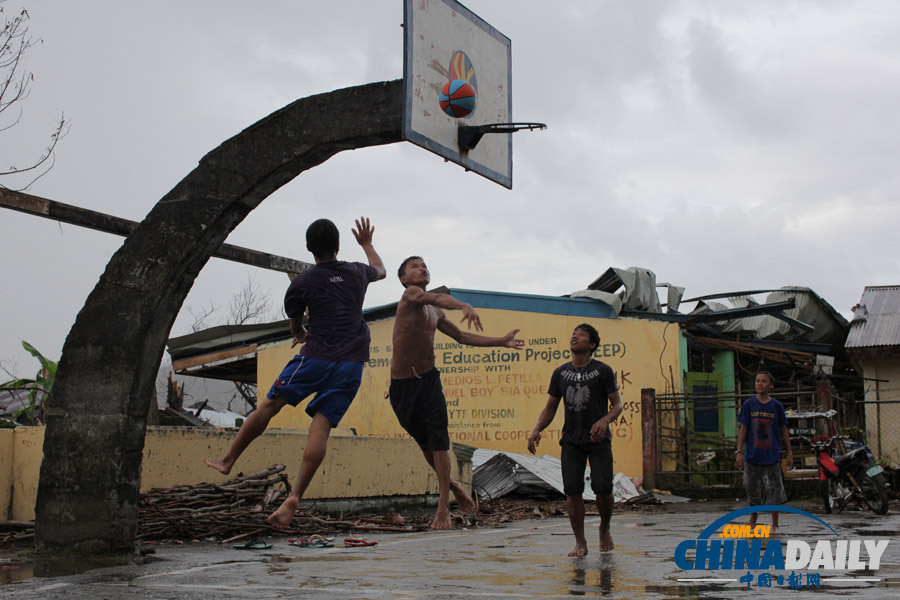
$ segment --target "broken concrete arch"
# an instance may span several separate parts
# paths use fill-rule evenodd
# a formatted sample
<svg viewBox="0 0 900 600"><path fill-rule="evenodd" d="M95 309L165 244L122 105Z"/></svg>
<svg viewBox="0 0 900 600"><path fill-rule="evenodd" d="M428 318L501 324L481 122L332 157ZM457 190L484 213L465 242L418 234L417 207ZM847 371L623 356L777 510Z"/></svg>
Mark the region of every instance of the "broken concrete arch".
<svg viewBox="0 0 900 600"><path fill-rule="evenodd" d="M47 424L36 508L36 544L42 551L71 546L86 552L115 553L132 551L137 527L141 461L148 408L159 362L175 317L201 268L233 229L270 194L302 173L344 150L394 143L401 140L401 79L348 88L301 99L265 117L203 157L195 169L159 201L111 259L79 314L64 344Z"/></svg>

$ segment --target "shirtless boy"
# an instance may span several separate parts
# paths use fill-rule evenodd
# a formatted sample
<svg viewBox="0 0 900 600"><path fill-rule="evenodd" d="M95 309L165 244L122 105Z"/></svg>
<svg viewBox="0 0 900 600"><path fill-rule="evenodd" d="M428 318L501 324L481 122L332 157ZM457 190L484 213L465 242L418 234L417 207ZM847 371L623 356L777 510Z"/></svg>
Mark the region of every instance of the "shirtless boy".
<svg viewBox="0 0 900 600"><path fill-rule="evenodd" d="M285 296L285 311L290 320L290 328L295 337L294 345L305 342L296 356L290 360L256 409L243 424L226 455L220 459L203 462L227 476L238 458L251 442L264 432L270 420L287 404L295 407L310 395L315 394L305 410L312 418L296 484L287 499L267 520L272 525L281 528L289 526L304 493L324 458L331 429L337 426L353 400L360 385L364 363L369 359L370 332L362 316L363 299L369 283L385 278L386 272L382 260L372 246L373 228L365 217L355 221L354 236L366 255L368 263L338 261L339 235L337 227L328 219L318 219L306 231L307 248L315 257L315 265L293 278ZM303 315L309 309L308 332L303 324Z"/></svg>
<svg viewBox="0 0 900 600"><path fill-rule="evenodd" d="M434 337L436 329L462 344L483 347L493 346L520 349L524 347L524 341L515 337L519 329L512 330L503 337L488 337L463 330L446 316L444 310L461 310L463 315L460 322L466 322L469 329L483 330L480 319L472 306L443 293L429 293L425 291L430 279L426 264L421 257L413 256L403 261L398 271L398 276L405 289L398 306L393 331L393 352L391 365L390 402L401 425L418 443L426 460L436 473L440 489L439 502L431 529L446 529L450 527L449 494L451 489L461 510L471 513L476 508L473 501L458 482L450 477L448 414L440 379L440 373L435 366Z"/></svg>

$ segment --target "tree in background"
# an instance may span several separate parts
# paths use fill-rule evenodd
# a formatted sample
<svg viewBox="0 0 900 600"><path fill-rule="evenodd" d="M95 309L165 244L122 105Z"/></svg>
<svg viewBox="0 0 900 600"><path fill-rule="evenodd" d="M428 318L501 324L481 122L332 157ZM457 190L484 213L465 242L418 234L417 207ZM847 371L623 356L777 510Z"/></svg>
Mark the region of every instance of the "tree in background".
<svg viewBox="0 0 900 600"><path fill-rule="evenodd" d="M27 342L22 341L23 347L41 362L41 367L33 379L25 379L15 378L0 385L0 393L5 393L11 398L18 401L23 405L12 413L12 420L0 417L0 427L13 427L21 425L41 425L45 399L51 397L57 369L57 363L48 359Z"/></svg>
<svg viewBox="0 0 900 600"><path fill-rule="evenodd" d="M188 305L187 310L194 320L190 331L197 332L223 325L246 325L281 320L285 316L275 310L269 293L254 277L252 273L248 273L246 280L240 289L232 295L228 308L228 313L223 318L221 308L212 303L198 309ZM256 409L257 385L240 381L233 381L236 393L228 402L227 410L234 411L233 404L241 401L252 410ZM157 394L161 397L170 397L173 383L171 360L166 356L159 371L156 382ZM186 398L193 398L192 402L200 402L201 398L197 397L193 385L189 383L185 386L184 379L180 378L182 382L181 393ZM245 410L238 410L242 415Z"/></svg>
<svg viewBox="0 0 900 600"><path fill-rule="evenodd" d="M34 80L34 75L24 67L23 60L29 49L42 42L41 38L36 40L29 35L29 15L25 9L11 17L4 6L6 0L0 0L0 19L3 25L0 35L0 132L6 132L20 122L22 115L22 103L30 94L30 87ZM0 178L6 178L25 173L30 178L25 185L16 189L23 190L27 188L52 168L55 158L54 151L60 139L68 132L69 125L63 113L51 134L47 145L37 159L33 159L20 166L13 164L0 166ZM11 187L0 183L0 187L9 189Z"/></svg>

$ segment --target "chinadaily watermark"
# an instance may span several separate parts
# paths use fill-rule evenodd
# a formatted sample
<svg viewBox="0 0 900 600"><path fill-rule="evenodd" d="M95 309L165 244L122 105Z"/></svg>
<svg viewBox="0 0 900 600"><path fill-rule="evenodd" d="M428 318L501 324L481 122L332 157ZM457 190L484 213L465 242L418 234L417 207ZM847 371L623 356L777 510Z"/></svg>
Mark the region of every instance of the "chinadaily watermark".
<svg viewBox="0 0 900 600"><path fill-rule="evenodd" d="M698 576L679 578L679 582L706 583L740 583L748 589L754 587L817 588L831 584L852 582L856 583L881 581L877 574L882 556L890 543L888 539L840 539L832 527L816 516L796 508L784 506L764 505L746 507L727 514L711 523L693 540L684 540L676 547L674 557L677 567ZM813 520L820 531L819 539L800 540L783 537L770 537L770 525L732 524L735 519L752 513L773 511L796 514ZM742 572L737 578L701 577L701 572L736 570ZM865 576L845 577L838 572L866 572Z"/></svg>

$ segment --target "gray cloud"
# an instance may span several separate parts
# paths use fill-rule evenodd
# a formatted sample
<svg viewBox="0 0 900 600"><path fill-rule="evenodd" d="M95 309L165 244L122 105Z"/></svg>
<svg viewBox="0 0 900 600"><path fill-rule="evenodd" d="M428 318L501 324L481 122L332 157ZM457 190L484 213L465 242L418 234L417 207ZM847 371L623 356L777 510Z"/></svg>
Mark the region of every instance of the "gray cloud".
<svg viewBox="0 0 900 600"><path fill-rule="evenodd" d="M326 215L341 226L344 258L363 259L349 232L354 218L365 214L376 224L376 245L391 267L413 252L425 256L436 283L463 288L560 295L583 287L609 266L645 266L662 280L688 287L688 295L783 285L809 285L846 315L866 284L897 283L896 198L900 189L896 167L900 122L892 116L900 100L900 15L889 1L827 3L768 1L745 3L662 1L563 3L472 0L464 4L513 39L514 119L549 123L549 130L514 134L514 190L506 190L408 143L343 153L297 178L266 200L231 235L228 242L307 260L302 234L311 219ZM29 151L64 110L73 128L59 148L56 167L29 191L61 201L138 220L213 147L266 115L302 96L402 76L402 3L212 2L158 2L150 5L94 0L76 3L46 0L27 3L34 35L44 38L28 65L37 78L21 124L4 135L0 156ZM5 211L0 214L5 280L15 282L0 289L0 361L31 370L19 340L25 339L56 359L69 326L121 239ZM186 305L226 304L250 268L213 259L199 276ZM368 306L396 301L401 287L391 278L370 288ZM282 274L255 271L258 280L279 300L288 281ZM186 334L191 315L180 315L172 334Z"/></svg>

